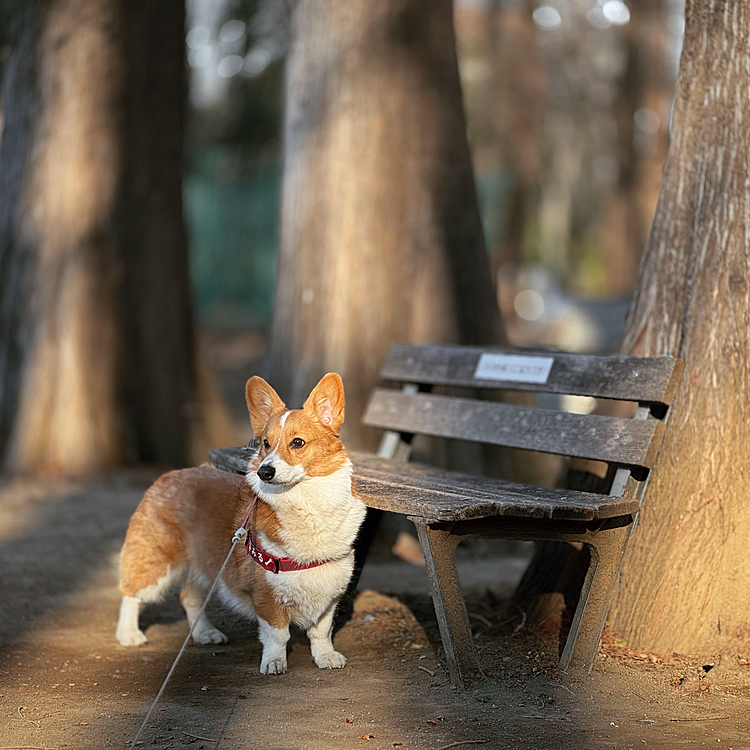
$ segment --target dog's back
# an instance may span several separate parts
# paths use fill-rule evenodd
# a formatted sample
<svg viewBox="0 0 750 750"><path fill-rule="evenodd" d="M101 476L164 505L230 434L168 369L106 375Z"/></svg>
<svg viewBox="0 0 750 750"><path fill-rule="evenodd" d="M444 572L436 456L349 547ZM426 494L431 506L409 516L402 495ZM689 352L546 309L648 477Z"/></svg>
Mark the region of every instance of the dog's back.
<svg viewBox="0 0 750 750"><path fill-rule="evenodd" d="M146 587L157 585L165 576L174 577L189 559L196 563L206 556L205 568L213 569L212 561L221 558L215 567L214 576L218 570L228 548L228 543L236 526L235 518L243 501L241 491L244 484L243 477L207 465L170 472L160 477L149 489L132 516L121 555L120 576L120 589L124 596L135 596Z"/></svg>

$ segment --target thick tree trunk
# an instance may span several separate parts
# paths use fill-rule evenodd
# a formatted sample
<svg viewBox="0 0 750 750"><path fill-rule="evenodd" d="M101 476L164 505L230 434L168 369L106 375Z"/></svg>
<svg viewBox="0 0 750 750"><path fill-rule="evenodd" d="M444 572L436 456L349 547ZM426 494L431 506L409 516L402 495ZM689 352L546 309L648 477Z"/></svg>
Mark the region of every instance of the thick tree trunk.
<svg viewBox="0 0 750 750"><path fill-rule="evenodd" d="M636 535L630 544L610 618L612 628L635 647L664 652L746 652L750 647L750 568L746 565L750 506L747 501L748 469L745 454L750 436L750 185L750 87L750 5L728 1L689 0L670 148L658 205L621 351L643 355L670 354L684 358L687 368L674 407L654 478L649 487Z"/></svg>
<svg viewBox="0 0 750 750"><path fill-rule="evenodd" d="M4 70L3 95L5 121L0 149L0 448L5 447L5 465L13 469L84 472L139 459L180 465L187 461L196 388L195 360L181 197L185 88L183 53L185 4L178 0L155 4L142 0L17 0L10 6L14 23L11 57Z"/></svg>
<svg viewBox="0 0 750 750"><path fill-rule="evenodd" d="M670 143L660 197L621 347L622 353L650 356L669 354L685 359L686 371L672 409L665 438L626 559L609 616L610 628L635 649L665 653L679 652L705 656L724 652L746 654L750 651L750 570L746 564L750 506L747 501L748 471L745 453L750 437L750 196L748 178L750 171L750 90L747 84L750 58L750 6L726 1L688 0L686 29ZM553 571L571 563L569 553L556 551ZM535 570L546 561L535 560Z"/></svg>
<svg viewBox="0 0 750 750"><path fill-rule="evenodd" d="M420 343L444 341L500 342L502 334L484 246L466 136L455 52L451 0L330 0L318 3L300 2L293 7L292 44L287 64L285 150L279 271L272 337L273 383L288 402L297 406L322 374L331 369L343 375L347 391L346 439L351 447L372 447L372 437L359 426L361 412L390 344L396 340Z"/></svg>

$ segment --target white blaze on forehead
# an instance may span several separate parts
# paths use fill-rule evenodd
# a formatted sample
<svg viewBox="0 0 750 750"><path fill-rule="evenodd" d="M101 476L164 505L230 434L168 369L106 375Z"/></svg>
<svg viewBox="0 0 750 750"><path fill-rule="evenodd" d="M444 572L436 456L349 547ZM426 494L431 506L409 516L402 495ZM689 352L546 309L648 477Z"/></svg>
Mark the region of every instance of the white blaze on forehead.
<svg viewBox="0 0 750 750"><path fill-rule="evenodd" d="M282 441L282 436L280 432L279 438L276 444L271 451L263 460L261 465L266 465L271 462L278 450L280 446ZM280 427L282 432L286 421L291 413L291 411L287 409L280 418Z"/></svg>

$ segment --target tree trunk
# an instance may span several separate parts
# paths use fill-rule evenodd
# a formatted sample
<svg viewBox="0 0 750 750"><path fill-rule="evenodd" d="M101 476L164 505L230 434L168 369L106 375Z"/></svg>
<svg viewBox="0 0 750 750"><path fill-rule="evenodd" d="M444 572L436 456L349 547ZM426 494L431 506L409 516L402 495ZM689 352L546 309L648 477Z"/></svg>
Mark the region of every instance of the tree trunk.
<svg viewBox="0 0 750 750"><path fill-rule="evenodd" d="M747 179L750 174L750 90L746 84L750 64L750 6L726 1L689 0L686 11L686 28L670 143L660 196L620 352L645 356L669 354L685 359L686 370L673 406L665 437L626 558L609 617L610 628L633 648L661 653L678 652L706 656L723 652L749 654L750 573L746 562L750 507L747 501L748 471L745 456L750 427L750 204ZM556 554L555 570L570 563L567 553Z"/></svg>
<svg viewBox="0 0 750 750"><path fill-rule="evenodd" d="M7 468L24 471L44 470L80 473L137 460L182 464L187 460L195 409L196 377L181 191L186 88L183 57L184 3L174 0L156 4L141 0L16 0L10 6L13 25L11 56L4 69L3 94L5 123L0 146L0 443Z"/></svg>
<svg viewBox="0 0 750 750"><path fill-rule="evenodd" d="M750 172L750 91L746 82L750 68L750 5L725 1L688 0L686 11L686 29L673 120L672 137L660 197L621 351L641 355L673 354L686 360L686 372L673 407L667 434L625 564L610 616L611 628L636 648L662 652L713 653L730 648L734 654L750 650L750 570L747 565L747 530L750 526L750 505L747 501L748 470L745 458L750 422L750 208L748 176Z"/></svg>
<svg viewBox="0 0 750 750"><path fill-rule="evenodd" d="M347 390L346 440L352 448L373 447L373 437L359 427L361 412L391 342L502 342L502 333L485 250L468 150L455 51L450 0L330 0L318 3L298 2L293 9L291 49L287 63L285 150L279 270L272 336L273 383L290 405L299 405L319 377L330 369L342 374Z"/></svg>

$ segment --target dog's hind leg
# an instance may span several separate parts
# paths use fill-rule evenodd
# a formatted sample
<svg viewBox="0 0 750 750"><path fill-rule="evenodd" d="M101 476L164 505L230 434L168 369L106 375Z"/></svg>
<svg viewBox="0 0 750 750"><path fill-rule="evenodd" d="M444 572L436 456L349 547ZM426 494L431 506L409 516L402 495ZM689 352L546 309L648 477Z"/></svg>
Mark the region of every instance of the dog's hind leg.
<svg viewBox="0 0 750 750"><path fill-rule="evenodd" d="M124 646L136 646L145 644L147 641L145 634L139 629L138 624L139 615L141 607L141 600L136 597L123 596L121 603L119 617L116 632L116 637L119 643Z"/></svg>
<svg viewBox="0 0 750 750"><path fill-rule="evenodd" d="M205 600L207 590L197 584L186 575L180 594L180 600L185 611L190 625L193 629L192 634L193 641L197 644L218 644L227 642L228 638L210 622L205 612L199 613Z"/></svg>
<svg viewBox="0 0 750 750"><path fill-rule="evenodd" d="M160 601L173 582L179 571L168 570L152 584L146 586L136 591L128 583L127 579L123 578L121 589L123 595L116 632L116 637L119 643L124 646L137 646L145 644L147 640L146 635L139 629L138 620L143 603Z"/></svg>
<svg viewBox="0 0 750 750"><path fill-rule="evenodd" d="M123 596L115 636L122 646L137 646L147 642L145 634L139 629L138 622L140 610L145 602L159 602L181 572L184 565L182 550L182 540L178 538L178 530L161 519L153 509L152 488L147 494L131 520L120 557L120 590Z"/></svg>

